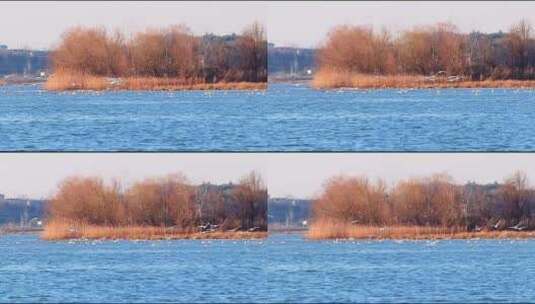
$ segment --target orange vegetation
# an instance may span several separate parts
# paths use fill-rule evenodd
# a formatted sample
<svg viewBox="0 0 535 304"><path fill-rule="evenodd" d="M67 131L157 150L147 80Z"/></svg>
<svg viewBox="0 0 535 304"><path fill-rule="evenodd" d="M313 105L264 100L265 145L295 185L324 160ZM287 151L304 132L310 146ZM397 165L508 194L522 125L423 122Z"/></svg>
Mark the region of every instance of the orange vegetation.
<svg viewBox="0 0 535 304"><path fill-rule="evenodd" d="M209 34L202 36L195 36L187 27L182 25L159 29L151 29L133 34L129 39L119 31L112 34L100 27L74 27L64 33L58 46L51 54L51 65L54 75L48 79L45 89L52 90L71 90L82 89L93 90L114 89L137 90L180 90L255 89L264 88L267 81L267 41L264 27L258 23L253 23L238 35L217 36Z"/></svg>
<svg viewBox="0 0 535 304"><path fill-rule="evenodd" d="M527 21L523 20L511 26L508 32L487 34L479 32L461 33L457 27L450 23L439 23L428 26L420 26L394 34L386 29L378 31L369 26L342 25L334 27L328 34L323 44L319 47L316 57L318 69L313 84L316 88L337 88L341 87L360 88L444 88L535 87L535 54L530 47L535 41L532 27ZM513 79L520 81L507 81Z"/></svg>
<svg viewBox="0 0 535 304"><path fill-rule="evenodd" d="M445 78L441 79L429 80L426 77L417 75L374 75L370 74L354 73L346 71L338 71L326 69L321 70L316 73L312 82L313 87L319 89L351 88L364 89L384 89L389 88L412 89L439 88L535 88L535 80L515 80L511 79L505 80L494 80L490 79L482 80L471 80L449 81Z"/></svg>
<svg viewBox="0 0 535 304"><path fill-rule="evenodd" d="M401 180L389 188L383 180L372 181L365 176L335 176L327 181L322 192L312 205L312 224L309 236L316 239L323 238L399 238L486 237L535 236L535 215L532 211L535 204L535 190L529 186L527 176L521 172L517 172L505 179L501 185L497 183L484 185L469 183L462 185L455 184L450 176L443 174L436 174L429 177Z"/></svg>
<svg viewBox="0 0 535 304"><path fill-rule="evenodd" d="M144 240L177 239L258 239L267 237L267 232L226 231L200 232L176 229L171 227L141 226L110 226L94 225L75 223L70 223L63 221L52 221L46 225L44 230L41 235L44 240L88 239L105 239Z"/></svg>
<svg viewBox="0 0 535 304"><path fill-rule="evenodd" d="M171 91L180 90L265 90L268 84L264 82L226 82L206 83L199 79L170 78L164 77L137 77L115 78L109 78L74 72L58 71L49 77L44 86L45 89L53 91L82 90L92 90L96 91L109 90L149 90L153 91L160 90L164 91L167 90Z"/></svg>
<svg viewBox="0 0 535 304"><path fill-rule="evenodd" d="M486 230L477 232L471 231L467 231L459 227L427 226L382 226L360 225L353 225L349 223L341 223L326 221L321 221L313 224L307 233L307 237L314 240L329 239L462 239L485 238L535 238L535 231L525 231L521 232L513 231L492 231Z"/></svg>
<svg viewBox="0 0 535 304"><path fill-rule="evenodd" d="M161 178L150 178L134 183L128 187L124 187L117 181L107 185L98 177L70 177L60 183L58 191L50 200L48 204L44 238L51 239L79 238L214 238L248 237L255 234L241 233L267 231L267 190L260 176L253 171L235 184L214 185L210 184L192 185L184 175L172 175Z"/></svg>
<svg viewBox="0 0 535 304"><path fill-rule="evenodd" d="M263 82L223 82L209 83L185 81L180 79L149 77L128 77L120 81L117 88L123 90L265 90L267 87L267 83Z"/></svg>
<svg viewBox="0 0 535 304"><path fill-rule="evenodd" d="M71 90L104 90L109 88L109 85L105 78L82 73L78 73L61 71L58 71L49 77L43 87L48 90L58 91Z"/></svg>

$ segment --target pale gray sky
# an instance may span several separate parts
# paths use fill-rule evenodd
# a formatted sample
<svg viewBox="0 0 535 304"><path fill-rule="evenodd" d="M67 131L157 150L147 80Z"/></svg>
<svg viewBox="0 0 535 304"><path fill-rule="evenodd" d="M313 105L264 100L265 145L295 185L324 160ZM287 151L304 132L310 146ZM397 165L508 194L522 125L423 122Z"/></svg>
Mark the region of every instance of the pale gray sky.
<svg viewBox="0 0 535 304"><path fill-rule="evenodd" d="M456 1L445 2L435 1L424 1L362 2L358 1L352 2L282 2L269 3L268 10L268 27L269 39L276 44L315 47L321 42L332 27L340 24L371 25L380 30L384 26L393 31L398 31L418 25L432 24L438 22L449 21L458 26L461 31L466 32L477 30L484 32L507 31L512 24L523 18L530 20L535 26L535 2L520 2L506 1L496 2L478 1L474 2Z"/></svg>
<svg viewBox="0 0 535 304"><path fill-rule="evenodd" d="M535 2L482 2L422 2L397 1L393 2L338 2L334 1L316 2L278 2L274 1L254 2L109 2L69 2L58 1L56 2L0 2L0 43L4 43L13 48L27 47L38 48L49 48L57 42L62 32L73 25L103 25L111 29L117 28L134 32L152 26L164 26L172 24L185 23L196 33L212 32L217 33L239 32L245 25L257 20L266 24L268 31L268 39L278 45L310 47L318 45L324 38L329 29L338 24L361 24L379 27L385 26L395 31L409 28L415 25L429 24L441 21L450 21L458 25L462 31L480 30L484 32L507 30L511 24L522 18L528 19L535 25Z"/></svg>
<svg viewBox="0 0 535 304"><path fill-rule="evenodd" d="M147 153L143 154L123 153L100 154L88 153L2 153L0 157L0 191L10 197L21 196L36 198L49 196L55 192L58 182L70 175L100 176L109 182L113 177L128 183L148 177L160 176L180 172L185 173L194 184L206 181L217 183L236 181L243 175L253 170L258 171L265 179L271 197L283 196L308 197L318 194L327 178L339 174L359 175L364 174L372 178L384 178L390 184L400 179L444 172L449 173L459 184L470 180L482 183L501 181L516 170L522 170L535 181L535 154L489 153L468 154L428 153L187 153Z"/></svg>
<svg viewBox="0 0 535 304"><path fill-rule="evenodd" d="M265 24L267 18L265 4L258 2L222 2L216 1L166 2L146 1L148 2L106 1L83 2L79 1L57 1L21 2L13 1L7 2L1 1L0 6L0 44L5 43L11 48L31 47L36 48L49 48L58 42L62 33L70 27L78 25L91 26L104 26L110 30L119 29L127 33L137 32L150 27L163 27L175 24L186 24L196 34L211 33L222 34L239 33L247 25L253 22L258 21Z"/></svg>

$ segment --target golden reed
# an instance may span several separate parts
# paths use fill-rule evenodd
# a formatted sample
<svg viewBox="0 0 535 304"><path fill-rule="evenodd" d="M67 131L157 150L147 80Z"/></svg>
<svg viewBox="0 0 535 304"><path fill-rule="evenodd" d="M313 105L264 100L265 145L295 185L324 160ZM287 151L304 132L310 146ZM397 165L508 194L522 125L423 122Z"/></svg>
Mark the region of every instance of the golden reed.
<svg viewBox="0 0 535 304"><path fill-rule="evenodd" d="M409 75L376 75L356 73L346 71L324 70L317 71L312 81L312 86L317 89L330 89L345 88L368 89L384 89L388 88L411 89L440 88L535 88L535 80L496 80L468 81L449 81L439 78L434 81L427 80L425 76Z"/></svg>
<svg viewBox="0 0 535 304"><path fill-rule="evenodd" d="M97 91L110 90L167 91L194 90L265 90L267 87L267 83L257 82L229 82L205 83L200 80L174 78L156 77L131 77L111 79L111 78L95 76L83 73L59 71L50 76L44 84L44 89L52 91L87 90Z"/></svg>
<svg viewBox="0 0 535 304"><path fill-rule="evenodd" d="M267 237L267 232L222 231L208 232L204 233L192 231L176 230L169 227L141 226L107 226L93 225L56 220L46 224L42 233L41 237L46 240L90 239L127 240L152 240L175 239L261 239Z"/></svg>
<svg viewBox="0 0 535 304"><path fill-rule="evenodd" d="M512 238L535 238L535 232L531 231L525 231L521 232L513 231L488 231L470 232L460 227L443 227L421 226L410 226L402 225L386 226L356 225L348 223L342 223L330 221L319 221L312 224L307 234L307 238L313 240L336 239L408 239L412 240L427 239L462 239L485 238L493 239Z"/></svg>
<svg viewBox="0 0 535 304"><path fill-rule="evenodd" d="M99 77L94 76L83 73L67 72L63 71L59 71L48 77L48 78L43 87L47 90L55 91L78 90L103 90L107 89L109 85L105 78Z"/></svg>

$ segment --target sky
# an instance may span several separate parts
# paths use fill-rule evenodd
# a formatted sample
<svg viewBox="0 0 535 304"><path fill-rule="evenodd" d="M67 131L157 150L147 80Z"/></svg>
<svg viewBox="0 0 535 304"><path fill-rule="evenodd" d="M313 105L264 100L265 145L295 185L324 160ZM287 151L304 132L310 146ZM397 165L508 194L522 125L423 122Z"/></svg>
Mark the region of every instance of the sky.
<svg viewBox="0 0 535 304"><path fill-rule="evenodd" d="M48 2L0 2L0 29L10 29L0 31L0 42L14 48L26 47L43 49L50 48L57 44L62 33L71 26L80 25L92 26L101 25L111 30L117 28L127 32L135 32L150 27L157 27L183 23L188 25L194 33L200 34L210 32L217 34L239 32L248 24L254 21L260 21L266 25L269 40L279 46L317 47L332 27L341 24L371 25L377 28L385 27L395 31L406 29L418 25L447 21L454 23L464 32L479 30L483 32L506 31L515 22L522 18L529 20L535 25L535 2L456 2L421 1L415 2L404 1L390 2L339 2L333 1L319 2L315 1L281 2L276 1L250 2L127 2L100 1L92 2L70 2L66 1Z"/></svg>
<svg viewBox="0 0 535 304"><path fill-rule="evenodd" d="M57 44L63 32L72 26L104 26L110 31L118 29L126 33L131 33L144 30L151 27L163 27L176 24L185 24L196 34L210 33L221 34L239 33L247 25L257 21L265 24L267 12L263 3L259 2L242 3L238 2L220 2L200 1L184 2L161 2L151 1L145 2L129 1L55 1L21 2L13 1L7 2L1 1L0 6L0 44L6 44L11 48L21 48L26 47L43 49L50 48Z"/></svg>
<svg viewBox="0 0 535 304"><path fill-rule="evenodd" d="M271 41L280 45L308 47L317 47L324 39L331 28L339 24L362 25L370 25L379 30L384 27L394 32L409 29L415 26L431 24L438 22L452 22L463 32L478 30L482 32L495 32L500 30L507 31L512 24L523 18L535 25L535 2L497 2L479 1L475 2L455 1L446 2L432 1L359 2L282 2L272 2L268 8L268 34Z"/></svg>
<svg viewBox="0 0 535 304"><path fill-rule="evenodd" d="M9 197L48 198L56 192L58 183L66 177L76 175L101 177L108 182L118 178L126 185L144 178L162 176L182 172L194 183L210 182L215 183L237 182L240 177L254 170L261 174L266 183L270 197L279 197L312 198L321 193L322 186L328 178L339 174L352 175L365 175L373 179L382 177L390 185L401 179L425 176L436 173L449 173L458 184L473 181L481 183L489 183L502 180L517 170L523 171L535 182L535 154L489 153L243 153L0 153L0 192Z"/></svg>

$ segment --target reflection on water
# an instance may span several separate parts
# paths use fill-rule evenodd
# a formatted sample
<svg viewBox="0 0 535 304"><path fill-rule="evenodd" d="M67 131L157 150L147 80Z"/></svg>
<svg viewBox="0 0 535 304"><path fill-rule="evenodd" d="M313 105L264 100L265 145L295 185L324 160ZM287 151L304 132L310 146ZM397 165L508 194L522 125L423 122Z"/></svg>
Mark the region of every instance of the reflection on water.
<svg viewBox="0 0 535 304"><path fill-rule="evenodd" d="M155 302L171 301L180 302L320 302L324 301L349 302L375 301L382 302L424 302L437 301L476 302L531 301L535 295L535 267L531 257L535 251L535 240L463 240L439 241L307 241L299 234L275 234L263 241L128 241L48 242L40 241L36 235L12 235L0 237L0 302L24 301Z"/></svg>
<svg viewBox="0 0 535 304"><path fill-rule="evenodd" d="M318 91L302 85L271 84L267 92L214 91L192 92L78 92L53 93L41 90L40 85L6 86L0 87L0 128L3 137L0 143L0 150L181 150L198 151L202 150L279 151L330 150L535 150L535 129L531 122L535 120L535 92L531 90L501 89L383 90L368 91L350 90Z"/></svg>

